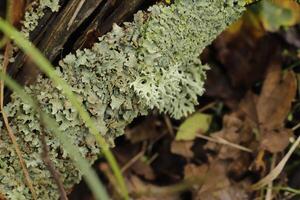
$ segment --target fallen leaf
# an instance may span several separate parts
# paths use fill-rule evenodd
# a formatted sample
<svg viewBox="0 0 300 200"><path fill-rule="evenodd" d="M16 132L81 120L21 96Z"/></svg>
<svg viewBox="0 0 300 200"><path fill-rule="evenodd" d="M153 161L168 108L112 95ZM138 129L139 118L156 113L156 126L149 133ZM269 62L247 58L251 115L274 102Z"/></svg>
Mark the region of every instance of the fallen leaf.
<svg viewBox="0 0 300 200"><path fill-rule="evenodd" d="M245 189L246 189L249 184L246 180L244 183L235 184L235 183L230 181L226 174L227 174L227 163L219 160L212 160L209 165L209 168L207 173L208 175L200 189L200 190L196 191L196 192L193 199L198 200L247 200L250 198L249 197Z"/></svg>
<svg viewBox="0 0 300 200"><path fill-rule="evenodd" d="M251 126L242 119L241 118L238 113L230 113L232 114L225 115L223 118L223 129L217 132L211 134L211 137L217 137L222 138L234 144L240 145L249 143L253 140L253 136ZM242 152L239 148L235 148L231 146L225 145L221 145L218 143L212 142L208 142L205 146L206 149L212 150L217 152L217 157L224 160L227 159L231 159L235 160L239 158Z"/></svg>
<svg viewBox="0 0 300 200"><path fill-rule="evenodd" d="M137 161L132 165L131 170L136 174L142 177L147 180L151 180L153 181L156 177L156 176L153 170L150 166L150 165L146 163L141 161L142 160L139 160Z"/></svg>
<svg viewBox="0 0 300 200"><path fill-rule="evenodd" d="M195 155L194 154L191 148L192 148L192 147L194 143L193 141L173 141L171 144L171 152L174 154L180 155L186 158L191 158Z"/></svg>
<svg viewBox="0 0 300 200"><path fill-rule="evenodd" d="M125 132L125 134L126 138L130 140L132 143L136 143L140 142L157 138L161 135L162 135L161 131L159 129L161 125L159 120L154 116L149 116L151 117L148 117L137 125L132 128L127 128Z"/></svg>
<svg viewBox="0 0 300 200"><path fill-rule="evenodd" d="M212 120L212 116L207 114L199 113L197 113L189 117L181 124L177 133L176 136L175 140L179 141L180 140L193 140L195 139L197 134L201 133L202 134L207 132L210 126Z"/></svg>
<svg viewBox="0 0 300 200"><path fill-rule="evenodd" d="M240 101L239 106L239 110L243 113L244 113L247 121L252 128L253 129L257 129L258 127L258 117L256 105L257 104L258 96L251 91L248 91L242 100Z"/></svg>
<svg viewBox="0 0 300 200"><path fill-rule="evenodd" d="M294 72L290 71L281 72L281 66L277 63L273 63L269 69L267 75L266 79L263 85L262 91L259 98L257 103L257 107L259 123L263 128L263 129L270 130L278 129L282 127L287 116L290 110L292 101L294 100L296 94L297 84L297 80Z"/></svg>
<svg viewBox="0 0 300 200"><path fill-rule="evenodd" d="M222 69L224 76L227 76L231 85L235 89L234 92L242 97L243 93L253 86L254 83L263 79L268 64L280 50L280 46L278 42L278 39L271 35L267 35L261 24L260 20L256 15L249 11L247 11L240 20L243 22L237 22L237 25L234 25L217 37L213 44L213 49L211 57L215 57L222 65ZM218 79L214 81L217 85Z"/></svg>
<svg viewBox="0 0 300 200"><path fill-rule="evenodd" d="M252 189L259 189L267 185L278 177L282 171L287 162L293 153L299 145L300 143L300 135L290 148L289 150L282 159L270 173L262 179L256 183L251 186Z"/></svg>
<svg viewBox="0 0 300 200"><path fill-rule="evenodd" d="M191 163L189 164L187 164L184 168L184 178L187 179L191 179L196 177L200 179L203 179L207 174L208 170L208 166L209 165L205 164L199 166Z"/></svg>
<svg viewBox="0 0 300 200"><path fill-rule="evenodd" d="M249 167L251 164L253 158L252 157L250 154L246 154L244 153L239 155L241 156L228 164L228 168L227 170L230 175L230 177L236 180L242 180L249 171Z"/></svg>
<svg viewBox="0 0 300 200"><path fill-rule="evenodd" d="M218 190L210 192L211 193L201 193L194 198L196 200L249 200L249 196L246 191L246 189L237 184L230 186L218 189Z"/></svg>
<svg viewBox="0 0 300 200"><path fill-rule="evenodd" d="M227 76L225 75L223 70L222 70L217 66L210 64L211 69L207 71L207 79L205 82L205 86L206 90L205 95L214 98L222 100L225 104L231 108L235 107L237 103L239 98L239 94L235 91L230 82Z"/></svg>
<svg viewBox="0 0 300 200"><path fill-rule="evenodd" d="M290 129L281 129L278 131L273 131L263 132L261 136L260 144L260 148L268 151L272 153L278 153L284 151L287 146L288 146L290 142L290 138L292 137L293 133Z"/></svg>

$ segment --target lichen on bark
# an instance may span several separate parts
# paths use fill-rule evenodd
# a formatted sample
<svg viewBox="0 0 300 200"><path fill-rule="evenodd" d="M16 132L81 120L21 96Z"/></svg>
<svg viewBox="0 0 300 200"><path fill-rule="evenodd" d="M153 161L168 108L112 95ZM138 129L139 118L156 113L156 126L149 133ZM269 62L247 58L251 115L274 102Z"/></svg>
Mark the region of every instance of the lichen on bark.
<svg viewBox="0 0 300 200"><path fill-rule="evenodd" d="M97 43L90 49L79 50L74 54L70 54L60 61L57 71L66 80L95 121L101 134L109 141L113 143L114 138L122 134L126 125L139 115L146 115L150 109L157 109L161 112L169 114L176 119L193 112L197 99L204 92L205 71L209 68L201 63L199 56L202 50L214 40L223 30L240 16L245 8L236 1L216 0L175 0L174 4L167 6L160 4L152 6L148 12L137 12L132 23L126 23L121 27L114 25L113 30L99 39ZM58 199L57 189L41 158L42 147L39 138L41 133L39 121L37 115L30 106L23 102L19 95L14 93L10 102L5 108L22 151L34 186L40 199ZM28 94L36 97L42 109L53 116L60 128L78 148L82 155L92 163L99 155L100 149L73 107L62 93L59 87L55 87L50 79L40 76L34 85L26 87ZM31 199L29 192L24 183L23 176L16 155L4 128L2 128L0 136L0 192L9 199ZM56 138L50 133L46 132L46 140L50 150L49 154L56 168L60 171L62 181L68 190L81 179L80 173L72 163Z"/></svg>
<svg viewBox="0 0 300 200"><path fill-rule="evenodd" d="M45 13L45 9L49 9L53 12L57 12L59 9L59 0L34 0L31 4L30 8L26 11L24 15L24 19L22 22L22 26L21 31L26 38L29 38L29 34L37 27L39 20L43 17Z"/></svg>

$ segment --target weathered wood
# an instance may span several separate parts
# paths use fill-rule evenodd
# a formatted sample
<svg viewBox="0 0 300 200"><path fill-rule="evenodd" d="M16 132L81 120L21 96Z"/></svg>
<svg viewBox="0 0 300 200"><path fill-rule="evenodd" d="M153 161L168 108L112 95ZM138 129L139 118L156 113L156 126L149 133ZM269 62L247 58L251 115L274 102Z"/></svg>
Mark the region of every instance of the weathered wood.
<svg viewBox="0 0 300 200"><path fill-rule="evenodd" d="M35 29L35 30L30 33L30 41L35 45L37 45L43 38L43 36L46 30L47 26L48 25L52 22L53 22L58 13L52 13L50 10L46 9L45 12L44 16L40 19L39 24ZM28 58L24 55L22 51L18 51L15 57L15 62L11 63L8 68L8 74L9 74L14 77L18 77L18 75L17 75L24 64L27 62ZM63 3L67 0L61 0L62 4ZM7 92L6 95L8 94Z"/></svg>
<svg viewBox="0 0 300 200"><path fill-rule="evenodd" d="M113 0L108 0L105 4L102 9L92 22L85 31L75 44L73 48L74 49L78 49L83 47L87 47L88 48L92 46L92 44L96 42L98 37L104 34L110 30L112 26L113 22L119 24L125 21L126 19L134 14L146 0L123 0L119 1ZM115 6L116 5L115 9L111 14L106 17L105 18L107 11L108 11L113 7Z"/></svg>
<svg viewBox="0 0 300 200"><path fill-rule="evenodd" d="M50 25L47 29L49 30L44 36L38 47L43 50L44 55L51 61L53 61L60 51L67 40L74 31L82 24L85 19L87 19L103 0L74 0L69 2L68 4L62 12L60 12L57 18L54 23Z"/></svg>
<svg viewBox="0 0 300 200"><path fill-rule="evenodd" d="M46 11L45 16L40 21L38 26L30 35L31 40L52 63L57 58L73 33L79 33L83 32L78 39L74 38L74 42L70 44L68 42L68 48L75 50L84 47L91 47L93 43L97 41L97 38L110 30L114 22L119 24L127 20L145 4L151 4L155 1L139 0L71 0L59 0L62 7L58 13L51 13L50 11ZM10 65L8 72L11 76L15 77L21 84L26 85L34 83L40 72L30 60L22 52L18 52L15 62ZM87 28L81 27L82 23L87 23ZM9 95L8 91L5 95ZM84 28L83 31L80 29Z"/></svg>
<svg viewBox="0 0 300 200"><path fill-rule="evenodd" d="M37 46L50 61L53 61L59 53L70 36L92 13L100 4L104 0L74 0L68 2L65 7L63 7L59 13L53 15L50 23L42 23L37 29L41 29L42 25L47 25L42 32L36 39L37 41L34 42ZM26 85L34 82L37 76L40 72L34 65L31 61L26 58L23 54L19 60L18 65L13 66L16 68L23 66L18 73L17 80L21 83Z"/></svg>

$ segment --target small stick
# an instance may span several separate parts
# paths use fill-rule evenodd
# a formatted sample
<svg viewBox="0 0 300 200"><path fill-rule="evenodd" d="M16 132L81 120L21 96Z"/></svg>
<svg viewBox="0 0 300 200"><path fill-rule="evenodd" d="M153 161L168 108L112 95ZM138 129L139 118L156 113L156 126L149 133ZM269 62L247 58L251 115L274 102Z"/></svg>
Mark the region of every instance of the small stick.
<svg viewBox="0 0 300 200"><path fill-rule="evenodd" d="M129 168L145 154L146 144L144 141L142 148L140 152L131 159L121 168L121 172L123 173Z"/></svg>
<svg viewBox="0 0 300 200"><path fill-rule="evenodd" d="M198 134L197 137L213 142L222 144L227 145L233 148L234 148L247 152L251 153L254 152L250 149L245 147L228 141L220 137L209 137L204 135Z"/></svg>
<svg viewBox="0 0 300 200"><path fill-rule="evenodd" d="M273 181L271 181L268 183L267 190L265 200L272 200L273 196L272 198L273 186ZM271 170L270 168L271 172L274 168L276 163L277 154L274 154L273 159L272 157Z"/></svg>
<svg viewBox="0 0 300 200"><path fill-rule="evenodd" d="M292 131L296 131L300 126L300 123L296 124L293 128L292 126Z"/></svg>
<svg viewBox="0 0 300 200"><path fill-rule="evenodd" d="M205 111L215 106L217 102L216 101L212 101L214 102L209 103L206 105L200 108L197 112L201 112L200 113Z"/></svg>
<svg viewBox="0 0 300 200"><path fill-rule="evenodd" d="M128 162L121 168L121 172L123 173L131 166L143 156L145 152L144 151L143 149L141 152L140 152L136 155Z"/></svg>
<svg viewBox="0 0 300 200"><path fill-rule="evenodd" d="M174 130L172 126L172 124L170 118L166 115L164 115L164 120L167 127L169 133L174 136L175 135Z"/></svg>
<svg viewBox="0 0 300 200"><path fill-rule="evenodd" d="M63 200L68 200L66 192L64 188L64 186L60 179L60 174L55 168L49 156L49 149L46 143L46 141L45 137L44 132L42 132L41 139L43 152L42 153L42 158L47 168L51 174L55 182L58 187L58 188L60 195L60 199Z"/></svg>

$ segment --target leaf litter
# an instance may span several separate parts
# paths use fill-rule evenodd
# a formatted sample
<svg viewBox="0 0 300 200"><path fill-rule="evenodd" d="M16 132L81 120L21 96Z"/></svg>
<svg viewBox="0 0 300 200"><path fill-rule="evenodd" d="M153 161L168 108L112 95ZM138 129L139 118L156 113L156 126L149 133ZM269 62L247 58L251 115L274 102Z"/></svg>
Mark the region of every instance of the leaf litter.
<svg viewBox="0 0 300 200"><path fill-rule="evenodd" d="M114 152L123 170L132 198L140 200L176 199L215 200L289 199L290 193L280 192L276 188L288 188L289 164L299 166L291 157L293 153L299 151L297 147L300 139L296 139L300 114L296 106L299 102L299 93L298 80L300 68L289 66L297 61L300 37L299 18L300 8L294 4L287 1L271 1L266 3L254 5L242 18L219 36L201 55L201 60L205 63L209 63L211 67L208 73L205 96L199 99L199 111L184 119L176 120L154 113L149 117L136 119L126 130L126 135L117 139ZM106 178L108 184L113 185L114 181L107 171L103 170L104 161L100 160L95 166L99 173ZM118 193L116 188L110 186L110 191L113 195ZM280 14L282 10L288 11L292 15ZM91 196L83 198L78 195L75 199L91 199ZM266 9L267 4L272 4L271 9ZM119 195L114 195L114 199L118 199ZM281 27L295 26L287 29ZM295 155L299 160L300 156Z"/></svg>

